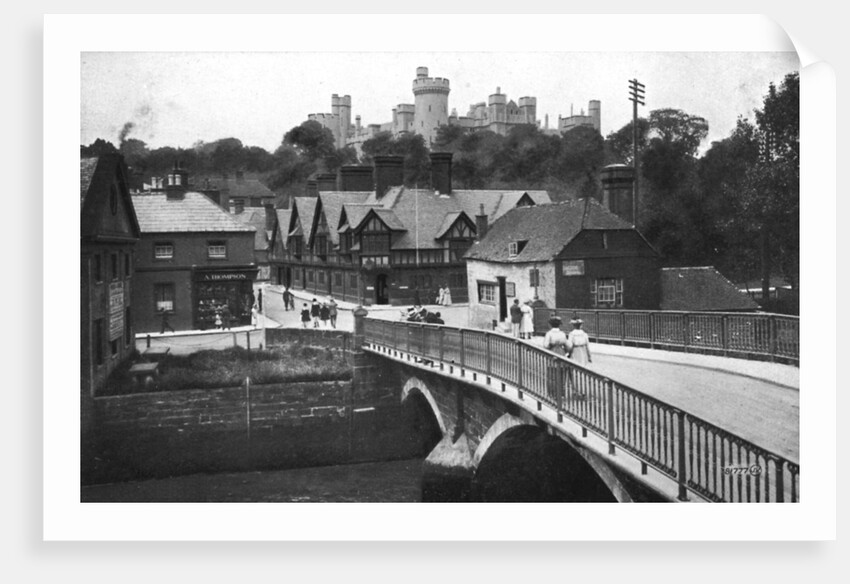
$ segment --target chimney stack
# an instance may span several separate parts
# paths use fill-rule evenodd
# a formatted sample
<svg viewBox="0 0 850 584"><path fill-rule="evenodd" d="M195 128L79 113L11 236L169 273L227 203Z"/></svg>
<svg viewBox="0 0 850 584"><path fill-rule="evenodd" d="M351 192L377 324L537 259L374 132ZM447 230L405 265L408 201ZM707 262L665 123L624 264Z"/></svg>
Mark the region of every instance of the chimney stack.
<svg viewBox="0 0 850 584"><path fill-rule="evenodd" d="M265 228L267 232L273 231L276 218L275 208L273 204L264 204L265 214Z"/></svg>
<svg viewBox="0 0 850 584"><path fill-rule="evenodd" d="M311 179L307 180L305 190L305 196L310 197L318 197L318 184L315 179Z"/></svg>
<svg viewBox="0 0 850 584"><path fill-rule="evenodd" d="M632 202L634 179L634 167L619 164L605 166L601 171L601 178L603 194L603 204L608 210L634 225L635 221Z"/></svg>
<svg viewBox="0 0 850 584"><path fill-rule="evenodd" d="M188 172L183 169L179 161L175 161L172 170L167 174L166 195L168 199L182 199L184 194L188 189Z"/></svg>
<svg viewBox="0 0 850 584"><path fill-rule="evenodd" d="M317 191L337 191L337 178L336 174L330 173L318 174L316 178L317 186Z"/></svg>
<svg viewBox="0 0 850 584"><path fill-rule="evenodd" d="M479 214L475 216L476 226L476 236L479 241L484 238L488 230L488 216L485 214L483 202L481 205L480 203Z"/></svg>
<svg viewBox="0 0 850 584"><path fill-rule="evenodd" d="M339 171L339 178L340 190L348 192L357 191L370 192L374 190L373 168L364 166L347 165L349 166L342 166Z"/></svg>
<svg viewBox="0 0 850 584"><path fill-rule="evenodd" d="M404 181L404 158L401 156L374 156L374 179L376 196L379 200L390 187L403 185Z"/></svg>
<svg viewBox="0 0 850 584"><path fill-rule="evenodd" d="M447 195L452 193L452 153L448 152L433 152L430 154L431 166L431 187L441 195Z"/></svg>
<svg viewBox="0 0 850 584"><path fill-rule="evenodd" d="M234 205L234 214L240 214L244 212L244 199L239 198L233 201Z"/></svg>

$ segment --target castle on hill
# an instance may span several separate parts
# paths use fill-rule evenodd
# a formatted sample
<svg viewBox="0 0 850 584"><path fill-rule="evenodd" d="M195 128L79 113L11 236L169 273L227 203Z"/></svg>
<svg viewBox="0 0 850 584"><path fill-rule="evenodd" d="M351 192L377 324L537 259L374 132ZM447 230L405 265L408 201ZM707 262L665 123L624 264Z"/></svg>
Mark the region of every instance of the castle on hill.
<svg viewBox="0 0 850 584"><path fill-rule="evenodd" d="M308 120L316 121L332 132L337 147L354 146L359 153L363 142L382 132L390 132L394 137L408 132L422 135L429 148L436 138L439 127L445 125L457 125L469 131L489 130L501 135L506 135L517 125L531 124L550 134L562 134L578 127L589 127L601 132L601 101L590 100L587 115L583 109L579 115L559 117L557 127L550 130L547 114L542 127L537 115L537 98L529 96L521 97L516 102L502 93L499 87L484 101L470 105L466 116L459 116L456 109L449 111L448 102L450 83L448 79L429 76L428 67L418 67L412 85L414 103L400 104L393 108L391 122L363 125L358 114L352 123L352 101L350 95L333 94L331 100L331 112L309 114Z"/></svg>

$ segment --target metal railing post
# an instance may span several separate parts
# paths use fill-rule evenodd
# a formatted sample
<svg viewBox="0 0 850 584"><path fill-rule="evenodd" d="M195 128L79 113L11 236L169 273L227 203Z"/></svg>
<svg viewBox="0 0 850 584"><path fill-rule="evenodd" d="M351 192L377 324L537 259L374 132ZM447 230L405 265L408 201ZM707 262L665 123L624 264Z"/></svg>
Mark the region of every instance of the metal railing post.
<svg viewBox="0 0 850 584"><path fill-rule="evenodd" d="M464 329L459 329L459 334L460 347L459 349L460 353L460 357L461 377L465 376L465 352L464 333Z"/></svg>
<svg viewBox="0 0 850 584"><path fill-rule="evenodd" d="M728 342L729 337L728 330L728 316L724 314L721 318L721 342L724 356L727 356L729 351Z"/></svg>
<svg viewBox="0 0 850 584"><path fill-rule="evenodd" d="M621 332L620 334L621 346L625 346L626 332L626 316L625 312L620 311L620 318Z"/></svg>
<svg viewBox="0 0 850 584"><path fill-rule="evenodd" d="M683 323L682 327L683 331L683 341L684 351L688 353L688 347L690 343L689 334L690 336L690 320L688 314L683 314Z"/></svg>
<svg viewBox="0 0 850 584"><path fill-rule="evenodd" d="M655 332L656 328L655 323L655 313L651 312L649 314L649 328L650 346L651 350L655 348L655 337L656 333Z"/></svg>
<svg viewBox="0 0 850 584"><path fill-rule="evenodd" d="M684 413L679 410L675 410L678 417L677 422L677 446L678 450L677 463L678 499L681 501L687 501L686 470L685 439L685 424Z"/></svg>
<svg viewBox="0 0 850 584"><path fill-rule="evenodd" d="M522 342L518 340L515 341L515 346L517 349L517 355L516 359L517 367L517 385L518 389L522 388L523 384Z"/></svg>
<svg viewBox="0 0 850 584"><path fill-rule="evenodd" d="M777 338L776 321L774 315L770 315L768 318L769 349L771 362L775 361L777 353Z"/></svg>
<svg viewBox="0 0 850 584"><path fill-rule="evenodd" d="M486 362L485 370L487 377L487 382L489 385L491 373L491 340L492 334L488 332L485 335L485 364Z"/></svg>
<svg viewBox="0 0 850 584"><path fill-rule="evenodd" d="M775 460L776 472L775 480L776 492L776 502L780 503L784 502L784 466L783 462L779 460Z"/></svg>
<svg viewBox="0 0 850 584"><path fill-rule="evenodd" d="M439 343L439 350L440 370L444 370L444 363L443 365L444 357L444 340L445 328L440 326Z"/></svg>
<svg viewBox="0 0 850 584"><path fill-rule="evenodd" d="M609 379L605 377L604 381L606 388L606 396L607 402L606 406L607 420L607 429L608 451L609 455L615 455L614 432L614 418L613 395L613 382Z"/></svg>

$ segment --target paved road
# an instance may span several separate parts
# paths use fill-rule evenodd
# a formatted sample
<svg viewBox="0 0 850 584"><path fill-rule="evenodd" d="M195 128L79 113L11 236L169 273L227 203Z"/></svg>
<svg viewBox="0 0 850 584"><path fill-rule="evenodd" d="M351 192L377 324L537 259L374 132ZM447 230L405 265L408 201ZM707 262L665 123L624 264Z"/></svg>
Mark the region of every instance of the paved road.
<svg viewBox="0 0 850 584"><path fill-rule="evenodd" d="M592 368L617 381L691 413L791 460L799 461L799 392L798 369L790 366L663 351L594 344ZM265 292L267 317L284 326L300 326L298 311L284 311L280 293L273 290ZM427 307L441 312L447 325L467 327L467 306L460 305L451 307ZM400 308L370 307L370 317L396 320L400 317ZM354 330L351 310L342 310L338 319L338 329ZM538 337L534 341L542 344L542 339ZM306 300L298 300L297 307Z"/></svg>

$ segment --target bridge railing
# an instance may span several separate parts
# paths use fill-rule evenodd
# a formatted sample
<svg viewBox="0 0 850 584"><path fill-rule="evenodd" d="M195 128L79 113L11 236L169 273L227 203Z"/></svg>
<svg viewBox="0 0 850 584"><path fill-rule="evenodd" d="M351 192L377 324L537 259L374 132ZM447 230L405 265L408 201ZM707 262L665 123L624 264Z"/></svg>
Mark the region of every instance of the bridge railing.
<svg viewBox="0 0 850 584"><path fill-rule="evenodd" d="M799 497L799 466L711 423L530 343L490 331L365 318L364 341L366 346L401 351L420 359L446 364L486 376L487 384L492 378L510 385L544 403L606 440L612 455L618 446L640 459L644 473L649 465L678 483L678 497L685 501L689 490L711 501L746 502L797 502Z"/></svg>
<svg viewBox="0 0 850 584"><path fill-rule="evenodd" d="M772 360L781 359L795 364L799 364L799 317L765 313L732 313L624 310L544 309L535 310L535 330L549 330L548 321L554 314L560 317L567 329L574 314L583 320L583 328L593 340L646 345L652 348L671 348L719 353L727 356L767 358Z"/></svg>

